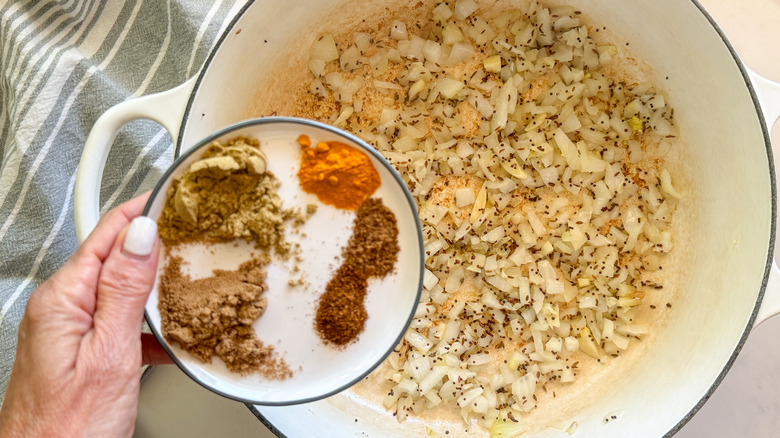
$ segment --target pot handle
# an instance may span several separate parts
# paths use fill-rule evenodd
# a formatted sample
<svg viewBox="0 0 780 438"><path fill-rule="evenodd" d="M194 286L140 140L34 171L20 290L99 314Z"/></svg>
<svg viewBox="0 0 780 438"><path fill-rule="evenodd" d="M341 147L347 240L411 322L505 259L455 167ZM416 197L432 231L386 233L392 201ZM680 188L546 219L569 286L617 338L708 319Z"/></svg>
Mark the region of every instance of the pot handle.
<svg viewBox="0 0 780 438"><path fill-rule="evenodd" d="M174 140L177 139L186 106L197 77L193 77L175 88L162 92L128 100L114 106L100 116L93 126L84 146L77 172L75 187L74 204L75 225L78 242L83 242L97 224L99 217L99 199L102 176L111 145L122 126L133 120L140 119L147 119L155 121L163 126Z"/></svg>
<svg viewBox="0 0 780 438"><path fill-rule="evenodd" d="M780 83L774 82L759 75L747 67L746 69L752 83L763 114L763 118L769 131L774 124L780 117ZM773 261L770 272L763 300L756 317L756 324L759 324L775 315L780 314L780 270L776 261Z"/></svg>
<svg viewBox="0 0 780 438"><path fill-rule="evenodd" d="M755 322L756 325L760 324L775 315L780 314L780 269L775 261L773 262L771 267L763 299L757 314Z"/></svg>
<svg viewBox="0 0 780 438"><path fill-rule="evenodd" d="M746 67L746 70L751 81L763 113L763 117L769 131L780 116L780 83L767 79Z"/></svg>

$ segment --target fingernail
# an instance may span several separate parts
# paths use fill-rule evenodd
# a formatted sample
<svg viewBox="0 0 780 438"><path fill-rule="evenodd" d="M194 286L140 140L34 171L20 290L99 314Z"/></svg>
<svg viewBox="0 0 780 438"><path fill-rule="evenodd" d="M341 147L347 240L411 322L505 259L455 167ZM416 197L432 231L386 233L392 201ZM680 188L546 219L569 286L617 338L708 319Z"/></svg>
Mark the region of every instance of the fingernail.
<svg viewBox="0 0 780 438"><path fill-rule="evenodd" d="M133 219L126 234L123 247L123 251L139 256L148 256L153 250L157 234L157 226L155 221L145 216L140 216Z"/></svg>

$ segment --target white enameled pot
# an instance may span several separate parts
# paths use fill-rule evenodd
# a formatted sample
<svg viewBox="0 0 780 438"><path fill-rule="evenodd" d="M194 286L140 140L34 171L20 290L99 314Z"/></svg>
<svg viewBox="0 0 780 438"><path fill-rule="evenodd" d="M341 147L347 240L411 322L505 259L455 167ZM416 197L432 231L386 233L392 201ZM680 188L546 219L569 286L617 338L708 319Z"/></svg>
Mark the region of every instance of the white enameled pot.
<svg viewBox="0 0 780 438"><path fill-rule="evenodd" d="M674 160L678 173L684 175L688 213L677 242L678 255L672 268L670 287L676 295L668 315L632 358L587 382L578 383L573 394L542 407L528 421L533 436L560 436L564 433L548 426L577 423L576 437L656 437L674 433L701 407L730 367L752 326L780 311L780 271L773 261L776 200L775 175L767 127L780 116L780 86L749 72L708 14L695 0L569 0L593 22L607 26L619 39L630 42L631 52L655 68L675 110L675 117L686 147ZM372 14L388 13L404 1L315 0L288 2L257 0L248 4L231 24L197 77L170 91L129 101L114 107L98 120L85 147L78 175L75 206L77 233L82 240L97 222L100 178L110 144L120 126L135 118L150 118L165 126L176 141L177 154L222 127L257 115L258 96L269 96L260 107L271 108L274 100L284 98L284 81L306 70L307 47L317 35ZM409 420L401 425L380 406L349 390L326 400L292 407L249 407L277 434L291 436L427 436L426 425L439 434L463 435L462 422L442 420ZM481 1L482 8L521 6L524 0ZM605 422L605 417L615 414L617 420ZM487 435L475 429L474 436Z"/></svg>

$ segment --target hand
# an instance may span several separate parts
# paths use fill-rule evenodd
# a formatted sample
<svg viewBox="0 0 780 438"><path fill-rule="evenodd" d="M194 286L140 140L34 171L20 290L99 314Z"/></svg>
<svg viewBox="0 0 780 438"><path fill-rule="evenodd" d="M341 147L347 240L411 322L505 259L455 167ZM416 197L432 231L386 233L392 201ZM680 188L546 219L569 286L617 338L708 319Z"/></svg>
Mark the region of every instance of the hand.
<svg viewBox="0 0 780 438"><path fill-rule="evenodd" d="M32 293L20 325L16 359L0 415L0 436L91 436L132 436L136 416L142 358L148 362L168 358L157 342L145 342L143 355L140 331L145 303L155 280L159 248L155 221L140 216L148 195L127 202L106 214L83 244L59 271Z"/></svg>

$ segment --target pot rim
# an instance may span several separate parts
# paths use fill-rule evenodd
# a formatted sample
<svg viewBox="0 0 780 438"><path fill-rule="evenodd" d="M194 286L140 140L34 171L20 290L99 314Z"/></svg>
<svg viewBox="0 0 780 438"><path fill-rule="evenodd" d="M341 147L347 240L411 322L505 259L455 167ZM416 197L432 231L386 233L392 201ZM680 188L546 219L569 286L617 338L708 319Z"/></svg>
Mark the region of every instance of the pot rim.
<svg viewBox="0 0 780 438"><path fill-rule="evenodd" d="M746 341L748 336L754 325L756 317L764 297L772 265L774 261L774 250L776 237L777 215L777 196L776 175L770 134L754 87L750 79L745 66L734 48L723 31L699 0L689 0L700 12L713 28L730 54L740 72L755 109L761 129L767 156L770 180L771 204L771 218L769 238L769 246L764 269L764 273L757 299L749 319L734 350L721 371L707 391L702 397L675 426L665 433L663 437L670 437L677 433L701 408L712 395L728 373ZM178 157L185 130L197 92L211 64L220 48L237 23L249 8L254 4L256 0L247 0L246 4L240 9L228 25L211 50L199 73L187 103L174 150L174 158ZM246 403L247 408L257 417L262 424L278 437L287 436L265 418L256 405Z"/></svg>
<svg viewBox="0 0 780 438"><path fill-rule="evenodd" d="M771 135L766 123L766 119L755 89L744 64L723 30L709 13L699 0L690 0L714 29L724 45L731 55L742 77L754 106L761 129L766 150L770 180L771 206L771 214L768 253L767 252L762 283L753 310L737 345L718 376L704 395L675 426L668 431L664 436L671 437L683 428L702 407L713 394L733 365L755 323L756 317L763 301L771 270L774 263L774 251L776 238L777 216L777 185L771 138Z"/></svg>

